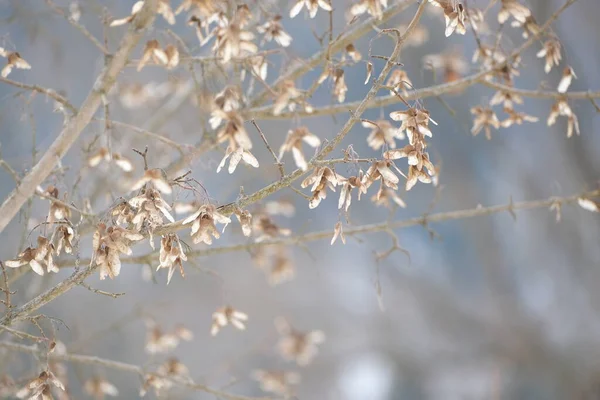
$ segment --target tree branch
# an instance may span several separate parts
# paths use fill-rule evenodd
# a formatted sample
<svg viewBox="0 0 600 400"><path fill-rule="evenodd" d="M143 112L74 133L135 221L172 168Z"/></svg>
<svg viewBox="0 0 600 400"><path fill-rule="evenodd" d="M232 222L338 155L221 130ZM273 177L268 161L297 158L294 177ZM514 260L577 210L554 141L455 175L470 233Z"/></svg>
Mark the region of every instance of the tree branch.
<svg viewBox="0 0 600 400"><path fill-rule="evenodd" d="M6 78L0 77L0 82L20 88L36 92L41 93L49 97L58 102L75 114L78 110L65 98L52 89L48 89L37 85L33 85L27 84L20 82L14 81Z"/></svg>
<svg viewBox="0 0 600 400"><path fill-rule="evenodd" d="M429 214L425 214L421 216L398 221L389 221L344 228L344 235L351 235L380 232L392 229L399 229L417 226L426 226L431 223L493 215L500 213L543 208L547 208L555 204L561 205L574 204L580 197L589 198L600 196L600 190L596 190L566 197L551 197L546 199L518 202L486 207L481 207ZM215 255L240 251L247 251L257 248L273 245L293 245L325 239L330 239L334 234L334 230L324 230L299 236L278 238L269 240L217 247L210 247L192 251L186 254L189 258ZM140 264L152 262L159 256L157 251L140 256L128 257L121 258L122 263L135 264ZM71 259L67 261L57 263L61 268L75 265ZM81 259L80 263L89 263L90 259Z"/></svg>
<svg viewBox="0 0 600 400"><path fill-rule="evenodd" d="M374 26L381 24L386 22L396 15L402 12L415 2L415 0L404 0L388 7L384 12L381 20L372 17L357 25L352 29L336 38L328 47L315 54L309 59L301 62L282 74L271 86L274 87L287 80L295 80L313 69L326 59L326 57L343 50L348 44L353 42L372 31ZM192 151L172 163L165 169L168 175L173 174L182 169L194 160L203 154L215 148L217 144L210 141L206 140L211 135L204 135L204 139L199 142ZM257 107L264 103L270 96L270 92L265 89L251 100L249 104L251 108ZM185 97L189 96L193 89L193 85L188 86L189 93Z"/></svg>
<svg viewBox="0 0 600 400"><path fill-rule="evenodd" d="M383 13L382 18L378 20L374 17L369 18L335 39L324 49L310 58L286 72L271 85L274 87L287 80L294 80L305 74L317 66L329 56L342 50L348 45L373 30L373 25L380 25L386 22L396 15L404 11L416 1L414 0L404 0L388 7ZM266 89L256 96L256 98L250 103L252 108L258 106L265 102L269 97L269 92Z"/></svg>
<svg viewBox="0 0 600 400"><path fill-rule="evenodd" d="M131 53L143 35L147 27L151 25L154 20L159 0L146 0L142 9L132 22L117 51L97 79L91 91L76 114L68 120L64 128L40 160L9 195L0 208L0 232L2 232L29 197L33 195L37 186L43 182L50 174L59 161L74 143L84 128L89 124L101 103L103 98L113 86L120 71L124 68Z"/></svg>
<svg viewBox="0 0 600 400"><path fill-rule="evenodd" d="M76 21L61 8L54 3L53 1L49 0L45 0L48 6L57 14L61 16L67 20L70 24L82 33L85 37L89 39L91 43L100 50L103 54L108 55L110 54L109 50L92 34L82 25Z"/></svg>
<svg viewBox="0 0 600 400"><path fill-rule="evenodd" d="M341 130L331 142L326 146L310 161L309 166L313 167L323 160L347 134L351 128L360 118L360 114L367 108L367 104L372 100L382 84L400 52L402 46L402 42L411 31L424 9L426 3L422 2L405 35L399 37L392 54L374 85ZM94 272L98 266L90 265L86 268L78 271L56 286L37 296L26 304L7 315L0 321L0 325L10 326L12 322L24 319L28 315L80 283ZM275 192L290 185L304 174L302 170L297 170L279 180L248 196L243 197L240 201L219 207L220 212L227 215L232 213L238 207L243 208L266 197ZM505 62L467 78L475 82L496 69L501 67L533 43L537 38L569 5L577 0L569 0L563 6L552 15L540 29L538 34L531 37L510 55ZM163 226L153 231L156 236L180 230L184 227L181 220ZM0 214L0 232L6 225L4 214ZM18 211L6 206L7 202L0 208L0 212L7 207L12 213L9 219ZM430 219L419 218L418 223L427 223ZM385 33L398 32L395 30L389 30ZM515 205L511 205L510 211L515 209ZM26 197L19 203L22 205ZM44 157L48 156L49 150Z"/></svg>
<svg viewBox="0 0 600 400"><path fill-rule="evenodd" d="M385 33L397 33L397 41L393 52L370 91L354 113L334 139L317 154L309 163L309 167L313 167L332 151L345 136L359 119L367 104L375 95L382 85L400 53L403 42L413 30L424 11L426 3L422 2L405 34L401 35L397 30L390 30ZM21 320L31 313L73 288L93 273L99 267L91 263L84 269L74 272L71 276L54 287L39 295L21 307L10 313L0 320L0 325L10 326L13 322ZM237 206L241 208L260 200L277 191L290 185L295 180L302 176L305 172L301 170L296 170L291 174L249 196L242 198L239 202L220 207L220 212L227 215L232 213ZM182 220L160 227L153 232L154 235L161 235L168 232L172 232L183 228Z"/></svg>
<svg viewBox="0 0 600 400"><path fill-rule="evenodd" d="M403 99L407 101L412 101L432 97L436 97L450 92L463 90L475 84L480 84L497 90L501 90L524 97L543 99L559 99L563 98L575 100L587 100L596 98L600 98L600 91L585 91L561 93L552 91L542 90L533 90L521 89L485 80L478 73L452 82L427 87L410 91L402 95ZM271 106L257 108L247 111L244 115L245 117L260 120L287 120L300 117L307 118L343 113L356 107L361 103L357 101L316 108L310 113L303 111L287 112L277 115L273 115ZM387 95L375 98L366 106L369 108L377 108L399 103L400 99L395 95Z"/></svg>
<svg viewBox="0 0 600 400"><path fill-rule="evenodd" d="M12 351L37 355L47 356L50 360L99 366L120 371L136 374L142 377L147 373L143 368L137 365L111 360L100 358L100 357L66 353L67 354L48 353L34 345L30 346L4 341L0 341L0 348ZM220 398L231 400L272 400L271 398L265 397L251 397L232 394L215 389L208 386L188 381L175 379L171 377L154 374L155 376L192 390L202 391L216 396Z"/></svg>
<svg viewBox="0 0 600 400"><path fill-rule="evenodd" d="M379 76L365 97L360 103L340 131L308 164L308 169L313 168L327 156L343 139L355 124L366 109L369 102L374 98L386 79L400 53L404 41L414 30L428 3L422 2L408 27L406 32L402 35L396 30L386 30L385 33L397 33L397 41L392 53L385 65ZM293 172L283 177L278 181L267 186L250 195L244 197L237 202L229 204L219 207L219 212L226 215L232 214L236 208L243 208L251 204L261 200L274 193L284 188L288 187L295 181L305 174L306 171L298 169ZM182 221L175 222L158 228L154 233L157 235L165 234L182 228Z"/></svg>

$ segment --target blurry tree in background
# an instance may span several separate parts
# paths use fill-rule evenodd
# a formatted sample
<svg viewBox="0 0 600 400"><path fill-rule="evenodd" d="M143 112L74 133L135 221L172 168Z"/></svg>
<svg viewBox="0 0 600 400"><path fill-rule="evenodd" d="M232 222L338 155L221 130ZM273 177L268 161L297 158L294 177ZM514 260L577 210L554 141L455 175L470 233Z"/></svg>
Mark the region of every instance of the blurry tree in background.
<svg viewBox="0 0 600 400"><path fill-rule="evenodd" d="M600 210L597 180L599 142L593 129L600 109L600 82L596 20L600 5L591 0L179 0L109 1L87 0L5 0L0 3L1 39L0 180L0 252L0 396L4 398L61 399L120 397L251 399L594 399L600 397L600 282L597 214Z"/></svg>

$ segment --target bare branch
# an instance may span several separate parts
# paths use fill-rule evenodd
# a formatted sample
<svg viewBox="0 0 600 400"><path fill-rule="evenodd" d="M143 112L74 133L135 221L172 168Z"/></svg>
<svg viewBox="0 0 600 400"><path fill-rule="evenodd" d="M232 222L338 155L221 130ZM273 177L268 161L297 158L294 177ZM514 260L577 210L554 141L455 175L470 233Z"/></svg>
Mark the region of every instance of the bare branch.
<svg viewBox="0 0 600 400"><path fill-rule="evenodd" d="M413 101L431 97L436 97L456 91L461 91L476 84L481 84L497 90L501 90L524 97L546 99L559 99L563 98L575 100L588 100L596 98L600 98L600 91L587 91L560 93L555 91L541 90L530 90L517 88L485 80L481 73L476 74L451 82L427 87L410 91L402 96L407 101ZM277 115L273 115L272 110L272 106L267 106L249 110L245 113L245 117L260 120L288 120L294 118L312 118L327 115L332 115L346 112L357 107L362 101L357 101L315 108L311 113L297 110L294 112L285 112ZM371 100L367 105L368 108L377 108L399 103L400 99L395 95L379 96Z"/></svg>
<svg viewBox="0 0 600 400"><path fill-rule="evenodd" d="M579 198L590 198L600 195L600 190L596 190L565 197L551 197L547 199L518 202L509 202L508 204L485 207L480 206L468 209L428 214L421 216L398 221L391 221L344 228L344 235L355 235L365 233L370 233L400 229L416 226L425 226L432 223L486 216L506 212L546 208L556 204L561 206L576 203ZM247 251L265 246L278 245L292 245L326 239L330 239L335 232L331 230L325 230L292 237L285 237L257 242L218 247L211 247L192 251L187 254L189 258L221 254L240 251ZM143 256L125 257L120 260L124 263L139 264L153 261L159 253L150 253ZM75 264L70 260L59 263L60 267L67 267ZM89 259L82 259L81 263L89 262Z"/></svg>
<svg viewBox="0 0 600 400"><path fill-rule="evenodd" d="M100 358L100 357L66 353L67 354L50 353L35 346L29 346L10 342L2 341L0 344L0 348L12 351L37 355L48 356L49 360L68 362L98 366L119 371L132 373L142 377L147 373L142 367L135 365L117 361ZM251 397L232 394L200 384L185 380L180 380L165 376L155 375L160 378L169 381L175 384L192 390L201 391L214 395L220 398L231 400L272 400L272 398L266 397Z"/></svg>
<svg viewBox="0 0 600 400"><path fill-rule="evenodd" d="M251 120L252 124L254 125L256 129L259 133L267 149L272 156L280 172L281 177L285 177L285 171L284 173L283 165L277 156L268 142L263 132L258 125L255 120Z"/></svg>
<svg viewBox="0 0 600 400"><path fill-rule="evenodd" d="M52 10L52 11L66 19L71 25L77 29L97 47L103 54L108 55L110 54L109 50L94 36L82 25L76 21L61 8L52 1L50 0L44 0L47 4Z"/></svg>
<svg viewBox="0 0 600 400"><path fill-rule="evenodd" d="M326 57L343 50L348 44L355 41L373 30L373 26L382 24L386 22L396 15L402 12L415 3L415 0L404 0L390 6L385 10L381 19L372 17L357 25L352 29L336 38L324 49L307 60L287 71L271 85L275 87L286 80L294 80L305 74L317 66L326 59ZM256 98L250 103L253 108L264 103L269 97L269 93L265 90L256 96Z"/></svg>
<svg viewBox="0 0 600 400"><path fill-rule="evenodd" d="M40 86L27 84L20 82L14 81L6 78L0 77L0 82L23 89L41 93L49 97L63 105L73 113L77 113L77 108L72 105L68 100L59 94L55 91L51 89L44 88Z"/></svg>
<svg viewBox="0 0 600 400"><path fill-rule="evenodd" d="M44 181L50 174L59 161L74 143L84 128L89 124L105 96L115 83L118 75L126 64L129 56L144 33L154 20L159 0L148 0L133 21L115 54L111 58L110 63L101 72L88 96L83 103L79 111L68 121L59 135L39 161L23 179L20 185L11 192L0 208L0 233L6 227L22 206L35 192L36 187Z"/></svg>

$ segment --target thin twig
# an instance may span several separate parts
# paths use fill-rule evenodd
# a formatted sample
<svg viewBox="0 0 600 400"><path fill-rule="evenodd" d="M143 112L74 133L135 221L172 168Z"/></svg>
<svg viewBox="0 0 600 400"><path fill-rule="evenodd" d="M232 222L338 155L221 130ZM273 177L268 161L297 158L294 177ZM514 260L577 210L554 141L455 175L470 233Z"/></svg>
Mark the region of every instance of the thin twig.
<svg viewBox="0 0 600 400"><path fill-rule="evenodd" d="M133 131L142 135L144 135L157 140L164 143L177 149L179 153L183 154L184 150L184 146L166 137L154 132L149 131L140 127L123 122L112 120L110 120L110 124L117 127L122 127ZM100 122L105 122L101 120L94 118L94 120Z"/></svg>
<svg viewBox="0 0 600 400"><path fill-rule="evenodd" d="M124 292L118 293L114 293L101 290L93 288L84 282L81 282L80 285L90 291L97 294L106 296L111 297L115 299L121 296L125 295L125 293Z"/></svg>
<svg viewBox="0 0 600 400"><path fill-rule="evenodd" d="M82 25L77 21L76 21L61 8L52 1L50 0L45 0L48 6L57 14L61 16L67 20L71 25L77 29L99 49L103 54L108 55L110 54L108 48L103 45L97 38Z"/></svg>
<svg viewBox="0 0 600 400"><path fill-rule="evenodd" d="M11 296L13 293L10 289L9 282L6 271L6 267L2 261L0 261L0 268L1 268L4 285L4 287L0 289L4 294L5 295L5 299L1 301L2 303L5 307L6 313L10 313L12 306L11 300Z"/></svg>
<svg viewBox="0 0 600 400"><path fill-rule="evenodd" d="M271 147L266 138L260 127L258 125L254 119L250 121L255 127L269 152L272 156L275 161L276 166L277 165L280 172L281 177L285 177L285 172L283 168L283 165Z"/></svg>
<svg viewBox="0 0 600 400"><path fill-rule="evenodd" d="M574 100L588 100L596 98L600 98L600 91L585 91L561 93L554 91L521 89L485 80L480 72L470 76L448 83L440 84L410 91L402 96L407 101L411 101L418 100L430 97L437 97L444 94L465 89L475 84L480 84L498 90L504 91L524 97L543 99L560 99L564 98ZM244 117L260 120L288 120L291 118L311 118L328 115L332 115L346 112L350 109L356 108L361 102L357 101L316 108L311 112L307 112L300 110L293 112L285 112L277 115L273 115L271 106L262 107L248 110L244 113ZM400 101L398 97L394 95L388 95L375 98L367 104L367 108L377 108L399 103Z"/></svg>
<svg viewBox="0 0 600 400"><path fill-rule="evenodd" d="M120 371L132 373L137 375L143 378L148 372L140 366L93 356L67 353L62 354L56 353L48 353L34 345L30 346L4 341L0 341L0 348L12 351L37 355L47 356L49 360L84 364L97 366ZM264 397L251 397L232 394L204 385L187 380L181 380L168 376L161 376L157 374L153 375L177 385L193 390L202 391L216 396L220 398L231 400L273 400L272 398Z"/></svg>
<svg viewBox="0 0 600 400"><path fill-rule="evenodd" d="M362 225L343 229L345 235L352 235L379 232L387 230L400 229L416 226L427 226L432 223L486 216L506 212L544 208L548 208L554 204L564 205L576 203L579 198L592 198L600 195L600 190L596 190L566 197L551 197L547 199L518 202L509 202L508 204L485 207L478 206L474 208L453 211L434 213L397 221L387 221L379 223ZM331 229L293 237L284 237L257 242L218 247L210 247L186 253L189 258L215 255L240 251L248 251L265 246L278 245L293 245L325 239L330 239L334 233ZM157 251L145 255L121 258L121 263L137 264L153 262L158 255ZM66 260L57 264L62 268L74 265L72 260ZM82 263L86 263L90 260L81 260Z"/></svg>
<svg viewBox="0 0 600 400"><path fill-rule="evenodd" d="M148 152L148 146L146 146L144 151L143 152L139 150L135 149L132 149L132 150L143 158L144 166L144 171L147 171L149 167L148 166L147 156Z"/></svg>
<svg viewBox="0 0 600 400"><path fill-rule="evenodd" d="M294 80L305 74L320 64L327 56L338 52L344 50L347 45L354 42L361 37L372 31L373 26L384 24L396 15L402 12L416 2L415 0L404 0L391 5L384 11L382 17L379 19L372 17L357 25L331 42L327 47L307 60L285 72L271 86L276 87L286 80ZM253 108L264 103L269 97L269 92L265 90L257 95L255 99L250 103Z"/></svg>
<svg viewBox="0 0 600 400"><path fill-rule="evenodd" d="M28 90L40 93L45 95L51 98L61 104L74 114L78 111L67 99L52 89L45 88L37 85L32 85L24 83L11 80L6 78L0 77L0 82L19 88Z"/></svg>
<svg viewBox="0 0 600 400"><path fill-rule="evenodd" d="M5 331L21 339L28 339L32 340L36 342L41 342L47 340L46 338L40 337L24 332L5 326L0 325L0 332Z"/></svg>

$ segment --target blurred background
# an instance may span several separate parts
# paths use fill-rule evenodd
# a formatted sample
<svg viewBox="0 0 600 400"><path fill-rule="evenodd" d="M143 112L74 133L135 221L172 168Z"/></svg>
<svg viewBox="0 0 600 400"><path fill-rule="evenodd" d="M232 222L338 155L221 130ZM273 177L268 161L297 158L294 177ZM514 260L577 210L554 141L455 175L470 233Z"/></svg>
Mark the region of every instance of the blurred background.
<svg viewBox="0 0 600 400"><path fill-rule="evenodd" d="M124 265L118 280L100 282L96 274L86 281L93 288L127 294L115 300L77 287L40 311L65 323L54 323L55 335L69 350L153 368L167 356L149 356L144 350L149 317L167 331L181 323L194 333L194 341L181 343L171 354L188 367L195 381L253 397L263 394L251 373L256 369L297 371L302 381L292 389L299 399L389 400L406 399L600 399L600 231L597 216L575 206L565 206L559 224L549 209L518 212L516 221L507 213L396 230L402 249L379 261L375 256L394 244L389 233L361 234L330 246L328 240L288 248L295 268L295 279L272 287L247 251L193 259L185 265L185 280L176 273L168 287L164 270L148 281L144 265ZM549 128L545 123L553 101L527 98L520 110L539 117L540 121L493 132L491 141L483 135L472 137L470 107L488 103L495 91L478 85L458 94L421 100L436 122L429 150L433 162L442 166L439 187L419 184L408 193L398 190L407 208L391 210L371 204L376 186L359 202L354 199L348 219L337 211L337 195L332 193L313 211L305 199L288 189L268 199L291 201L296 213L274 218L281 227L292 229L294 235L333 228L339 219L349 227L459 209L576 194L597 187L600 117L589 100L570 103L580 122L581 136L567 139L564 119ZM75 106L82 103L105 60L79 31L38 0L0 1L0 46L17 51L32 65L31 71L13 70L9 79L61 90ZM172 72L152 65L136 73L135 66L125 69L110 100L110 118L154 131L185 145L197 143L208 128L207 118L194 103L194 96L180 97L191 78L188 64L184 61ZM112 127L111 148L132 160L135 170L128 174L110 163L89 169L86 159L106 141L103 122L90 124L62 162L62 170L47 181L64 193L77 183L78 191L67 198L80 207L87 196L95 213L106 209L143 171L143 161L130 149L148 146L150 166L164 168L180 155L174 148L123 127ZM596 25L600 2L593 0L579 0L552 25L563 46L563 63L545 75L538 42L523 54L523 66L515 86L530 89L556 87L563 67L570 64L578 76L569 90L580 91L600 89L600 30ZM63 125L62 115L53 111L53 101L3 84L0 88L0 149L2 160L24 174L52 142ZM252 124L245 123L261 168L239 167L233 175L215 172L224 150L209 152L185 167L217 204L235 201L241 185L248 194L279 178L279 173ZM470 60L476 45L473 35L444 37L443 17L430 7L420 22L429 37L422 45L404 48L400 61L416 89L443 82L443 75L424 68L424 56L450 52L467 60L466 75L478 69ZM330 16L321 10L313 20L303 11L294 19L287 18L293 1L247 2L256 17L262 9L284 15L282 26L294 38L290 47L269 57L268 82L272 82L291 64L322 49L317 37L326 33ZM322 330L327 338L311 364L303 368L282 359L275 346L278 334L273 321L280 315L301 331ZM46 216L49 202L34 198L0 236L0 260L12 259L40 235L28 231ZM81 24L115 50L125 28L102 29L103 9L112 17L126 17L134 1L80 0ZM288 121L257 121L272 146L278 150L290 128L303 124L322 139L332 139L349 116L342 114ZM83 398L82 385L92 375L104 376L120 390L119 398L135 398L142 382L134 375L98 367L68 364L71 398ZM159 16L148 37L175 44L169 29L184 40L193 55L211 55L211 44L201 47L182 13L171 27ZM70 275L71 269L42 278L28 274L13 285L15 303L21 304ZM0 374L10 374L15 380L38 375L41 366L32 356L0 352ZM226 304L249 314L245 333L228 326L214 338L210 336L211 314ZM348 90L346 101L360 101L366 94L364 62L344 68ZM333 157L350 144L361 158L380 155L366 144L369 130L357 124ZM562 4L562 0L531 0L523 2L541 24ZM231 81L231 68L201 79L201 86L214 94ZM348 28L345 11L351 2L334 0L334 36ZM331 83L325 82L309 101L316 108L333 104ZM212 246L246 242L235 221ZM522 43L521 30L505 26L500 44L508 50ZM480 34L484 43L495 43L497 4L488 11L489 32ZM153 81L148 99L128 102L125 94ZM417 8L416 3L383 26L398 27L409 22ZM216 398L205 393L173 389L166 397L184 399ZM400 104L366 111L363 117L375 120L404 107ZM393 43L383 36L372 43L372 54L390 54ZM7 171L0 170L0 198L5 198L15 185ZM297 88L307 89L323 71L320 66L296 81ZM177 189L168 201L202 200L192 193ZM366 59L373 32L353 43ZM339 165L335 170L345 176L355 175L357 165ZM81 241L81 257L90 257L91 237ZM146 240L134 248L136 256L152 251ZM487 8L488 0L469 0L469 7ZM289 153L284 158L286 172L295 169ZM376 75L382 69L383 60L374 60ZM67 11L70 1L55 1ZM36 332L24 323L19 329ZM141 56L142 42L133 58ZM258 83L250 97L263 87ZM200 77L201 65L193 65ZM190 243L187 231L181 237Z"/></svg>

